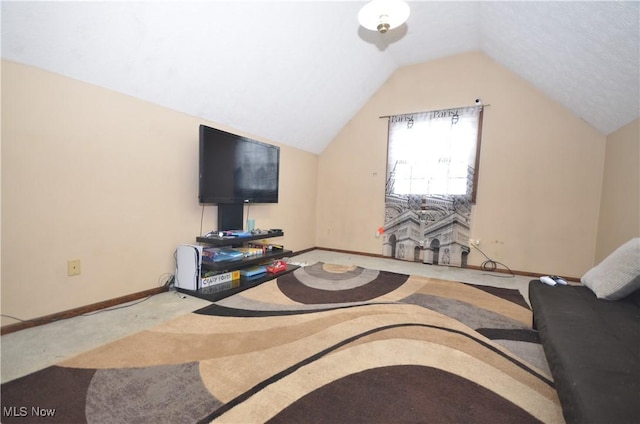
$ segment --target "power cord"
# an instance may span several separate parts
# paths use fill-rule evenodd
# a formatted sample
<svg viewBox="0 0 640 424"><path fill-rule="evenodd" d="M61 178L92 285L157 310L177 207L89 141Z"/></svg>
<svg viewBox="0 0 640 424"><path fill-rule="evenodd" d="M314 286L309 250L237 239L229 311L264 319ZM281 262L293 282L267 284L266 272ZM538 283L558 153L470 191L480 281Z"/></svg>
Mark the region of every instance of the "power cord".
<svg viewBox="0 0 640 424"><path fill-rule="evenodd" d="M483 252L483 251L473 244L470 245L477 250L487 259L480 266L481 270L488 272L493 272L497 269L498 265L502 265L511 275L502 275L490 274L492 275L504 278L514 278L515 276L514 272L506 265L500 262L493 260Z"/></svg>
<svg viewBox="0 0 640 424"><path fill-rule="evenodd" d="M204 213L205 207L204 202L202 205L201 216L200 229L200 233L199 231L200 236L202 236L203 226Z"/></svg>
<svg viewBox="0 0 640 424"><path fill-rule="evenodd" d="M174 286L175 280L175 275L171 273L165 273L160 276L158 280L159 286L165 288L170 289ZM175 259L176 252L174 252L174 257Z"/></svg>
<svg viewBox="0 0 640 424"><path fill-rule="evenodd" d="M120 306L102 309L92 312L88 312L83 314L72 316L59 318L41 319L43 318L26 319L28 320L23 319L13 316L4 314L0 314L0 316L5 317L16 320L23 323L36 322L51 323L77 317L85 317L100 314L98 313L108 312L120 309L123 309L137 305L144 302L148 300L155 295L150 295L134 303L130 303Z"/></svg>
<svg viewBox="0 0 640 424"><path fill-rule="evenodd" d="M96 315L100 313L123 309L140 304L148 300L155 295L150 295L138 301L124 305L110 308L102 309L92 312L86 313L79 316L89 316Z"/></svg>
<svg viewBox="0 0 640 424"><path fill-rule="evenodd" d="M0 314L0 316L15 320L22 323L34 322L40 322L51 323L77 317L81 317L90 316L105 312L128 308L142 303L161 293L155 293L133 303L128 303L124 305L101 309L93 312L90 312L73 316L58 318L54 318L43 320L42 318L24 319L5 314ZM158 286L167 288L168 290L174 285L175 275L170 273L166 273L159 276L158 283L163 283Z"/></svg>
<svg viewBox="0 0 640 424"><path fill-rule="evenodd" d="M8 318L21 322L27 322L32 320L24 320L10 315L4 314L0 314L0 316Z"/></svg>
<svg viewBox="0 0 640 424"><path fill-rule="evenodd" d="M166 281L165 286L169 292L173 292L181 298L186 300L186 296L178 291L175 284L176 276L176 275L178 272L177 249L175 249L173 254L174 258L176 273L176 274L169 274L170 278ZM163 274L166 275L168 274Z"/></svg>

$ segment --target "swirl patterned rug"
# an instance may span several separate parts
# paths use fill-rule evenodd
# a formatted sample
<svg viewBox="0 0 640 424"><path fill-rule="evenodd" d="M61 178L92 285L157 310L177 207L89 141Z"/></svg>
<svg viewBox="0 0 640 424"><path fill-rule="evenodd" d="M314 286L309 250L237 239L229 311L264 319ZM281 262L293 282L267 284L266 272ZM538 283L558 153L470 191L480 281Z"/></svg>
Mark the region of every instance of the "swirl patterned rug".
<svg viewBox="0 0 640 424"><path fill-rule="evenodd" d="M298 270L148 330L129 336L2 386L2 404L28 408L29 418L19 417L20 409L3 410L3 421L79 423L184 423L207 422L251 423L564 423L560 406L536 332L531 329L531 311L518 291L459 283L360 268L336 266L319 263ZM56 410L53 417L32 417L33 407Z"/></svg>

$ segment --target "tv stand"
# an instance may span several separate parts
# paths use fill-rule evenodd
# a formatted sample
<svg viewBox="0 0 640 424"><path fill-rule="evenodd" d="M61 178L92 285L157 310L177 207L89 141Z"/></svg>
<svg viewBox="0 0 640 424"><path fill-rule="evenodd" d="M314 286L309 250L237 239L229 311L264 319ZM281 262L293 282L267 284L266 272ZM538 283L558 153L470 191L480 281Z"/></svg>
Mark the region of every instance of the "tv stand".
<svg viewBox="0 0 640 424"><path fill-rule="evenodd" d="M248 278L242 275L232 288L220 289L220 286L212 286L201 288L197 290L189 290L177 287L175 288L180 292L214 302L237 293L256 286L298 269L298 266L287 264L286 270L276 274L266 274L256 278ZM281 248L276 248L261 255L245 257L235 260L216 262L201 262L201 270L207 270L222 274L263 264L290 255L292 251ZM197 237L196 241L201 244L205 244L214 247L240 247L252 241L284 236L283 231L272 231L268 233L243 237L223 236Z"/></svg>

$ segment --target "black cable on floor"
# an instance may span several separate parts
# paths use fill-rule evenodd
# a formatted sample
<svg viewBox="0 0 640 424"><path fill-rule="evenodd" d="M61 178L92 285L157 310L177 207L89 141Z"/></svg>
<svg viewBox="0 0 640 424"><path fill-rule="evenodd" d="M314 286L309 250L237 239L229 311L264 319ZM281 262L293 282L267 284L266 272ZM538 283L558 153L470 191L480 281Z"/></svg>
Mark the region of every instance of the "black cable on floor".
<svg viewBox="0 0 640 424"><path fill-rule="evenodd" d="M499 277L506 278L511 278L515 277L514 272L506 265L500 262L493 260L483 252L483 251L473 244L470 245L477 250L487 259L481 264L480 268L484 271L491 272L495 272L498 266L499 265L503 266L511 275L501 275L491 274Z"/></svg>
<svg viewBox="0 0 640 424"><path fill-rule="evenodd" d="M122 305L109 308L100 309L95 311L77 315L67 317L44 319L43 318L23 319L13 316L4 314L0 314L0 316L12 319L22 323L36 322L51 323L77 317L82 317L95 315L100 313L107 312L130 307L140 304L159 294L164 293L162 292L150 295L134 303L129 303ZM160 286L170 289L174 282L175 276L169 272L160 276L159 283L164 277L167 280Z"/></svg>

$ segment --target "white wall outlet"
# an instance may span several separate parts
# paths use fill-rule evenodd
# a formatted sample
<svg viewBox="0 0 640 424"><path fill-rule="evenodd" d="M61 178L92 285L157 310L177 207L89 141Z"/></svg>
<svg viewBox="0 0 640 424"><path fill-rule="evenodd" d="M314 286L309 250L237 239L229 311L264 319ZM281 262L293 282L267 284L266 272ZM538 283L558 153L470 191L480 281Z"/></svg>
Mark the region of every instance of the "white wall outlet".
<svg viewBox="0 0 640 424"><path fill-rule="evenodd" d="M81 271L81 267L79 258L75 260L69 260L68 263L68 276L71 276L80 275Z"/></svg>

